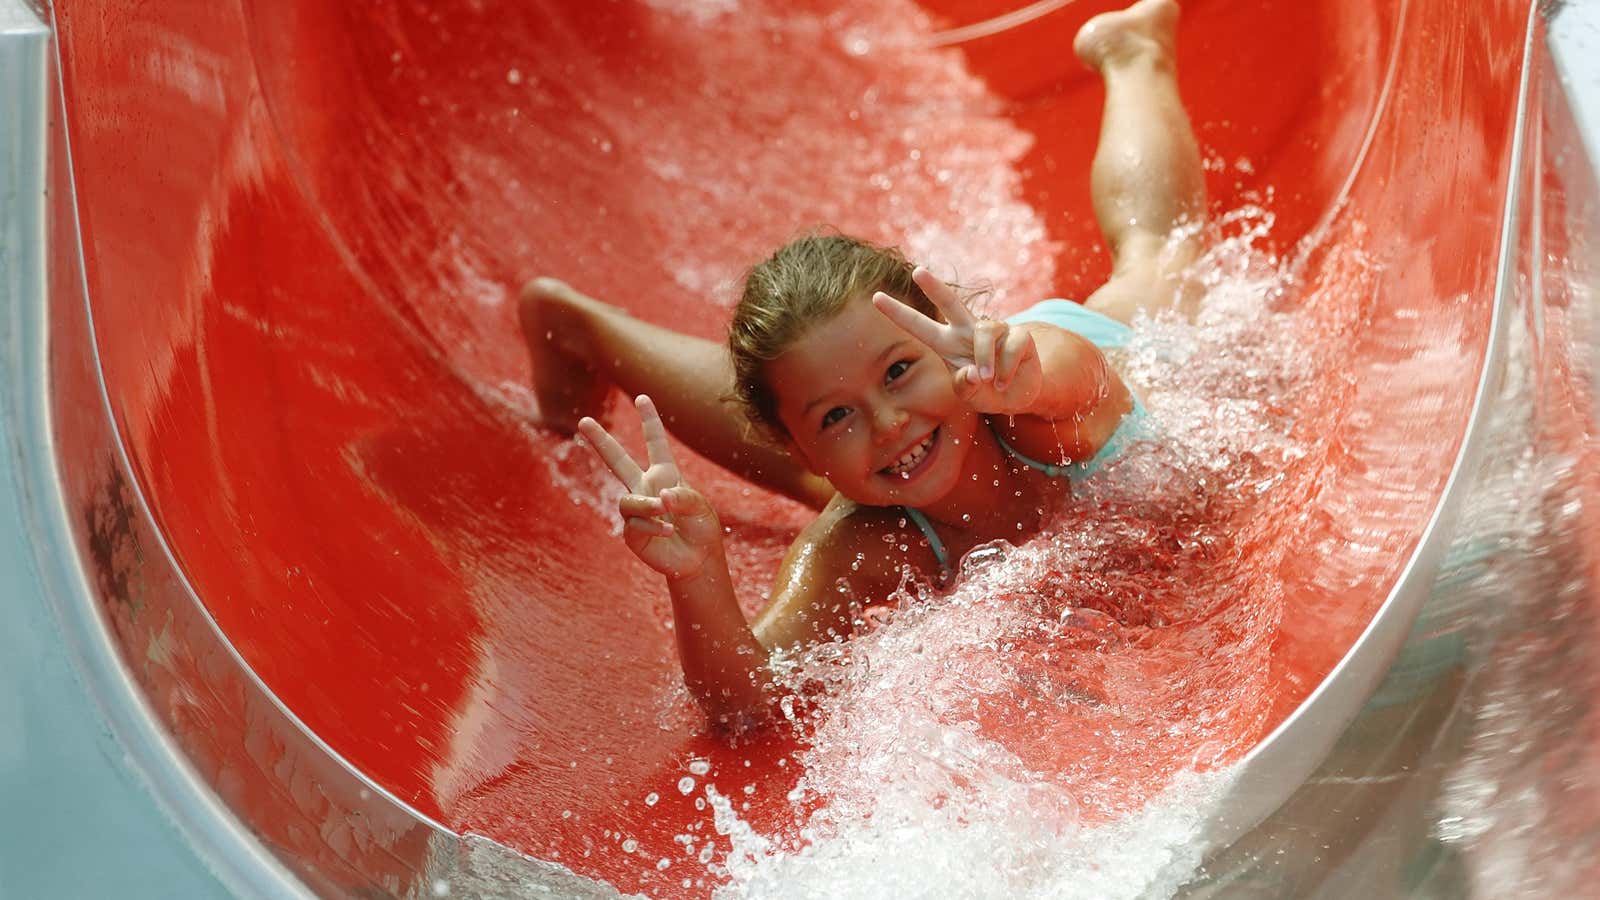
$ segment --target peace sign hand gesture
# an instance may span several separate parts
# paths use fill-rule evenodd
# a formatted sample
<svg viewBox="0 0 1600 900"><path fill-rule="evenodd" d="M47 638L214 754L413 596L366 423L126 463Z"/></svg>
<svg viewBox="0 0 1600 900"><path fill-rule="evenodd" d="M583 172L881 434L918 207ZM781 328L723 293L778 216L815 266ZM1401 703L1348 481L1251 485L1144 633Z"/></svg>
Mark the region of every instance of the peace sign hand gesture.
<svg viewBox="0 0 1600 900"><path fill-rule="evenodd" d="M946 318L942 324L882 291L874 294L873 303L887 317L940 355L952 369L956 393L979 412L1005 414L1024 413L1031 409L1043 386L1042 366L1032 334L1022 328L1011 328L1006 322L974 316L951 287L920 266L913 272L914 281Z"/></svg>
<svg viewBox="0 0 1600 900"><path fill-rule="evenodd" d="M717 515L706 498L684 481L669 448L665 427L653 402L644 394L636 398L646 443L648 467L642 469L626 449L593 418L581 419L578 430L628 491L619 502L626 544L646 564L672 581L683 580L698 575L708 559L720 552L723 532Z"/></svg>

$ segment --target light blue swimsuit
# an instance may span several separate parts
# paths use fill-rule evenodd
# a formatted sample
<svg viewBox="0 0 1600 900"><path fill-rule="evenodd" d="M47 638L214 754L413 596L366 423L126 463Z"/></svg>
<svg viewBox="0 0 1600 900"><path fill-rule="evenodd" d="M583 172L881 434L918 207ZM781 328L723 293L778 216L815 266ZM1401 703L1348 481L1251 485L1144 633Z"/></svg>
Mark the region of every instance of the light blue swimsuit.
<svg viewBox="0 0 1600 900"><path fill-rule="evenodd" d="M1005 319L1010 324L1041 322L1054 325L1082 336L1103 350L1126 347L1133 333L1126 324L1067 300L1050 298ZM994 434L1001 448L1014 459L1051 477L1065 477L1078 482L1091 477L1135 440L1147 410L1135 395L1132 410L1125 416L1114 433L1090 460L1057 464L1035 460L1017 451L995 429ZM928 518L917 509L901 507L923 533L943 570L950 572L948 553Z"/></svg>

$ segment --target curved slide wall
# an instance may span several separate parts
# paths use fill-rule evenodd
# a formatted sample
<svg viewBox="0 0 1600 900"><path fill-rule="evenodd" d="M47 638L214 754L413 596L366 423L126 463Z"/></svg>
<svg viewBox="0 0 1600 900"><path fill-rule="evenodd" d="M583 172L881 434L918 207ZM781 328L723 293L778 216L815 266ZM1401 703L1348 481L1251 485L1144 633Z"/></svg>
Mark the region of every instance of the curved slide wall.
<svg viewBox="0 0 1600 900"><path fill-rule="evenodd" d="M1106 270L1087 210L1086 177L1099 89L1062 48L1096 6L1080 3L1010 31L942 46L936 35L1005 10L958 4L855 9L703 4L426 4L367 7L239 2L182 11L76 1L55 9L64 103L52 192L76 198L77 221L55 219L59 247L81 232L84 256L51 255L54 295L87 291L89 308L52 304L54 424L69 510L106 619L133 678L194 769L299 876L322 892L409 891L442 826L480 833L629 890L665 891L625 853L587 841L608 828L665 843L698 813L675 797L650 810L626 802L694 756L728 756L690 717L662 719L656 699L676 675L653 578L620 556L604 515L582 503L586 472L567 444L526 425L525 369L509 300L525 274L556 273L659 322L714 336L738 270L806 222L821 221L961 261L1023 297L1084 294ZM1273 727L1326 676L1406 573L1460 450L1487 352L1528 10L1506 2L1465 13L1442 3L1187 4L1180 46L1184 94L1206 149L1218 208L1260 201L1277 215L1271 241L1286 251L1319 229L1298 280L1352 298L1364 317L1350 352L1373 366L1427 355L1430 382L1357 381L1326 428L1324 511L1287 555L1296 605L1276 640ZM803 515L701 467L737 532L736 565L755 584ZM778 746L737 749L761 768L782 755ZM100 419L100 377L117 432ZM1361 536L1365 553L1329 552Z"/></svg>

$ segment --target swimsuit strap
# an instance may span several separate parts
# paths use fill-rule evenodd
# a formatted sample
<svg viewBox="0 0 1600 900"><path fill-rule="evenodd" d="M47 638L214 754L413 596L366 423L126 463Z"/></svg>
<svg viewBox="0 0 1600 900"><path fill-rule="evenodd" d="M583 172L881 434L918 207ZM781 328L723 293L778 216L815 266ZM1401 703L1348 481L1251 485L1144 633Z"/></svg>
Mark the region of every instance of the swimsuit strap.
<svg viewBox="0 0 1600 900"><path fill-rule="evenodd" d="M946 572L950 570L947 551L942 541L936 533L930 520L918 510L910 507L902 507L902 509L923 534L928 541L942 571Z"/></svg>
<svg viewBox="0 0 1600 900"><path fill-rule="evenodd" d="M1069 476L1072 471L1071 465L1052 464L1033 459L1023 454L1010 445L994 425L992 420L987 420L995 439L1003 450L1014 459L1024 465L1042 472L1052 478Z"/></svg>
<svg viewBox="0 0 1600 900"><path fill-rule="evenodd" d="M1118 456L1139 439L1141 424L1149 413L1136 395L1131 410L1126 414L1108 439L1088 461L1071 461L1061 464L1046 463L1024 455L1009 444L991 419L987 420L997 442L1002 449L1014 459L1053 478L1062 477L1078 480L1085 479L1095 474L1110 461Z"/></svg>
<svg viewBox="0 0 1600 900"><path fill-rule="evenodd" d="M942 570L946 573L950 572L948 552L927 516L919 510L909 507L901 507L908 517L919 529L927 540ZM1071 472L1068 466L1046 463L1032 459L1022 454L1009 445L990 421L991 430L1002 449L1017 461L1042 472L1051 477L1065 477Z"/></svg>
<svg viewBox="0 0 1600 900"><path fill-rule="evenodd" d="M991 420L986 419L997 442L1004 452L1023 465L1037 470L1052 478L1076 476L1082 478L1094 473L1103 463L1121 452L1132 440L1130 423L1142 416L1144 412L1142 404L1135 397L1134 408L1112 436L1094 457L1086 463L1055 464L1036 460L1021 453L1009 444ZM943 572L951 573L948 552L927 516L915 508L901 507L905 514L919 529L927 540Z"/></svg>

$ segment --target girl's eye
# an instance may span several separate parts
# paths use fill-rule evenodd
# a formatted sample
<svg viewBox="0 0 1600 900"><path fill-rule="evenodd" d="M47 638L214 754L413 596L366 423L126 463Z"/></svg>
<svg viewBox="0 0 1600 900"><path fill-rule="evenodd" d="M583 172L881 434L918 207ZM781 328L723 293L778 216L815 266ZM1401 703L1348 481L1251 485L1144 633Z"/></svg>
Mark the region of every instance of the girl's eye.
<svg viewBox="0 0 1600 900"><path fill-rule="evenodd" d="M912 365L912 360L902 360L891 364L886 371L885 380L886 383L897 379L903 375Z"/></svg>
<svg viewBox="0 0 1600 900"><path fill-rule="evenodd" d="M826 428L843 419L848 413L848 409L841 406L830 408L823 416L821 422L821 427Z"/></svg>

